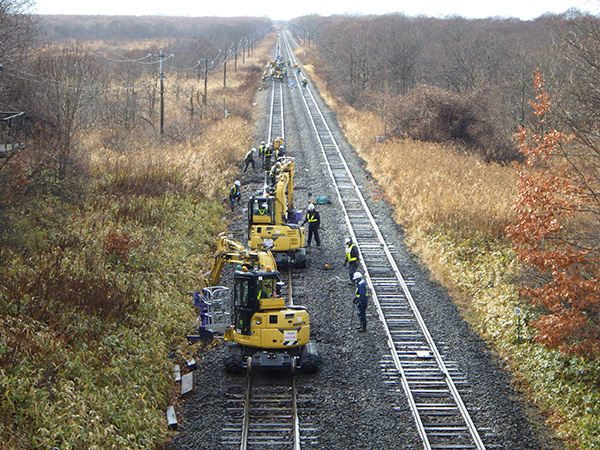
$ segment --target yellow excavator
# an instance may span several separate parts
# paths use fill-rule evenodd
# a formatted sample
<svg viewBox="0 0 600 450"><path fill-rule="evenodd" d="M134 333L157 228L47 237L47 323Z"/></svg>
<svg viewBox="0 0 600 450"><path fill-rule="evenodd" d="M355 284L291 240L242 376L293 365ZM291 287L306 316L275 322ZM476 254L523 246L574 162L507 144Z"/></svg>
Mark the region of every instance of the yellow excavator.
<svg viewBox="0 0 600 450"><path fill-rule="evenodd" d="M278 172L275 183L271 186L266 186L252 195L248 202L248 247L255 250L262 249L271 251L275 257L277 264L282 267L290 265L294 267L306 267L305 229L297 223L302 219L302 214L294 209L293 199L294 187L294 157L281 157L277 162Z"/></svg>
<svg viewBox="0 0 600 450"><path fill-rule="evenodd" d="M199 307L198 326L199 335L223 335L224 340L230 342L224 368L229 373L235 374L258 369L283 369L294 373L298 368L304 373L315 373L318 369L319 358L316 343L310 340L310 319L306 308L301 306L286 306L286 300L281 295L282 282L272 253L267 250L248 250L235 240L220 234L212 270L205 277L205 285L201 292L194 292L194 304ZM225 264L234 264L233 291L227 287L219 285L222 272Z"/></svg>

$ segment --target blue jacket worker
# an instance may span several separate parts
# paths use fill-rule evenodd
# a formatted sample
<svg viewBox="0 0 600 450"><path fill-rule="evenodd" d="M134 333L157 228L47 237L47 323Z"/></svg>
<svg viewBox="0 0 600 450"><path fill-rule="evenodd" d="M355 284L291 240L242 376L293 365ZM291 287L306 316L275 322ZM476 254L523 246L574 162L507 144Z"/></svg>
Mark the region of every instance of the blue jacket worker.
<svg viewBox="0 0 600 450"><path fill-rule="evenodd" d="M368 290L366 281L363 278L361 273L355 271L353 278L356 284L356 288L354 301L357 306L358 310L358 316L360 323L357 329L360 332L366 332L367 321L366 318L366 311L368 304Z"/></svg>

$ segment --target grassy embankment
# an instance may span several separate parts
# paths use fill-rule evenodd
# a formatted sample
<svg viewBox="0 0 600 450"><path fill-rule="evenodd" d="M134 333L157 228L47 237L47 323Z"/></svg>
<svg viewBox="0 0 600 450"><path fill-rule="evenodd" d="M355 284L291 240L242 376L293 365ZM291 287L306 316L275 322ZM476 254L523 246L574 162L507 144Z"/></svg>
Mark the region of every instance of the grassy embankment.
<svg viewBox="0 0 600 450"><path fill-rule="evenodd" d="M4 248L0 292L0 449L139 449L162 448L169 438L164 409L179 396L173 379L173 365L199 349L187 346L184 335L193 331L194 311L187 292L199 287L202 273L207 269L215 234L227 228L228 216L222 200L240 168L241 159L253 141L253 126L246 118L251 112L253 99L274 35L236 71L228 71L228 109L232 111L230 119L189 119L185 98L166 97L166 130L173 130L172 124L186 128L192 120L202 131L194 137L170 139L167 131L165 143L140 131L121 136L119 150L101 145L113 131L99 128L85 138L86 172L76 204L50 195L13 206L8 217L14 234L5 237L11 248ZM198 81L173 75L166 79L166 92L188 92ZM222 77L213 77L209 85L209 96L222 106ZM222 110L212 117L222 117Z"/></svg>
<svg viewBox="0 0 600 450"><path fill-rule="evenodd" d="M516 197L517 168L483 163L476 158L462 155L445 146L405 140L389 140L376 145L375 136L383 134L381 120L369 113L352 108L329 95L312 63L316 59L311 48L302 48L306 51L305 68L337 115L346 137L365 161L368 169L378 182L378 187L395 207L395 220L405 228L409 245L428 267L435 278L448 289L464 317L475 331L482 336L505 362L512 373L515 384L528 400L538 406L546 424L540 424L540 432L549 426L569 448L600 449L600 393L598 377L600 362L586 362L578 358L564 356L532 342L533 332L526 324L528 309L520 300L515 282L518 266L510 244L504 236L503 227L513 219L512 206ZM518 320L515 310L519 306L526 315Z"/></svg>

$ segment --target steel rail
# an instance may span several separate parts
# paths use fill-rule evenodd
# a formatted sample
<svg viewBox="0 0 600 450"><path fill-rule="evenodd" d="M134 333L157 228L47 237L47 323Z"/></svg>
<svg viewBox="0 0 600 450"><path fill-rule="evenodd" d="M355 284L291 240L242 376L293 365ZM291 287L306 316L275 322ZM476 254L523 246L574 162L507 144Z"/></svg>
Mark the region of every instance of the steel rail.
<svg viewBox="0 0 600 450"><path fill-rule="evenodd" d="M285 129L283 99L283 89L282 82L272 80L271 100L270 104L269 123L267 141L267 143L272 143L275 137L280 136L285 139ZM280 123L275 123L276 118L280 119Z"/></svg>
<svg viewBox="0 0 600 450"><path fill-rule="evenodd" d="M293 425L293 444L294 450L301 450L300 431L299 416L297 402L297 390L296 383L297 379L296 375L292 375L292 403Z"/></svg>
<svg viewBox="0 0 600 450"><path fill-rule="evenodd" d="M272 143L274 139L279 136L285 138L284 106L283 105L283 82L272 79L271 82L272 87L271 96L271 100L268 133L267 142ZM274 59L278 56L278 52L280 48L280 43L281 39L279 35L277 38L277 46L276 54ZM280 119L280 124L274 124L276 117ZM279 130L274 129L279 125ZM278 84L279 89L276 88Z"/></svg>
<svg viewBox="0 0 600 450"><path fill-rule="evenodd" d="M240 446L240 450L247 450L248 443L248 439L250 423L250 414L251 392L251 374L247 374L247 381L245 397L244 410L242 428L241 441Z"/></svg>
<svg viewBox="0 0 600 450"><path fill-rule="evenodd" d="M477 449L483 450L485 447L455 384L406 284L386 241L377 224L331 130L309 86L302 87L302 98L318 141L331 178L344 213L346 223L355 243L359 242L339 185L332 168L331 155L326 152L323 134L330 140L328 148L334 147L338 157L345 171L345 176L350 183L356 197L359 201L377 238L380 248L384 253L392 269L421 332L427 343L429 350L434 358L455 403ZM408 402L424 445L426 449L433 448L428 437L435 432L428 433L427 427L423 422L413 395L408 378L398 355L398 351L385 315L377 294L373 280L359 246L359 251L361 255L361 264L363 268L381 321L384 327L394 363L401 377L403 387L407 396ZM293 59L296 59L287 40L283 41ZM325 133L317 125L315 118L320 119L322 126L326 129ZM298 81L298 75L294 73Z"/></svg>

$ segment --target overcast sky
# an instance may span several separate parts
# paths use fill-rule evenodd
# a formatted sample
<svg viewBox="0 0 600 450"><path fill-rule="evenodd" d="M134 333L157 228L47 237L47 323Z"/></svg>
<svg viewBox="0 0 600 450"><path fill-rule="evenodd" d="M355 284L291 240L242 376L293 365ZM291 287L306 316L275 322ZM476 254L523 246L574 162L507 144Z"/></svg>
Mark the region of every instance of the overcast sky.
<svg viewBox="0 0 600 450"><path fill-rule="evenodd" d="M142 15L199 16L264 16L276 20L288 20L302 15L317 14L324 16L335 14L382 14L398 12L411 16L422 15L434 17L457 15L469 18L502 17L514 17L526 20L535 18L546 13L561 13L571 8L596 14L600 11L600 0L499 0L495 1L481 0L413 0L409 1L373 0L350 1L346 0L211 0L105 0L94 1L82 0L36 0L34 12L41 14L127 15Z"/></svg>

